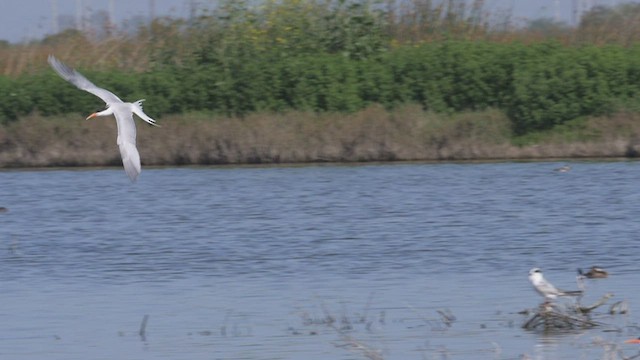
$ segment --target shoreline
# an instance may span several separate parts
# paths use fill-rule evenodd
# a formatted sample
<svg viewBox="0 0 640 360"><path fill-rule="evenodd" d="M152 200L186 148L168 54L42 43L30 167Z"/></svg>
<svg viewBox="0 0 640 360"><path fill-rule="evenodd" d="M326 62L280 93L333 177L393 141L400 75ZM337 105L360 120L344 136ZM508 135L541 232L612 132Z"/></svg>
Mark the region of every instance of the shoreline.
<svg viewBox="0 0 640 360"><path fill-rule="evenodd" d="M258 164L246 163L224 164L215 164L201 165L197 164L183 165L148 165L142 164L143 170L176 169L204 169L215 168L219 169L232 168L292 168L315 167L334 167L404 165L457 165L480 164L517 163L538 163L561 164L598 163L627 162L633 162L640 161L640 158L622 157L578 157L572 158L561 157L557 158L538 158L482 159L475 160L471 159L459 160L405 160L383 161L351 162L317 162L295 163L266 163ZM102 166L98 165L84 166L22 166L0 167L0 172L40 171L44 172L51 171L89 171L98 170L121 169L123 165L106 165Z"/></svg>
<svg viewBox="0 0 640 360"><path fill-rule="evenodd" d="M516 138L512 135L507 117L497 110L447 115L425 112L418 106L406 106L392 111L373 106L353 114L325 114L293 112L277 114L255 114L241 118L215 117L199 114L187 114L158 119L162 127L156 128L138 122L137 145L143 166L309 165L330 163L341 164L411 162L492 162L515 161L577 161L585 159L636 159L640 154L640 114L616 114L612 116L586 119L568 129L561 129L527 138ZM0 169L23 168L121 167L122 161L116 144L117 128L113 118L84 121L81 116L45 117L33 115L0 127Z"/></svg>

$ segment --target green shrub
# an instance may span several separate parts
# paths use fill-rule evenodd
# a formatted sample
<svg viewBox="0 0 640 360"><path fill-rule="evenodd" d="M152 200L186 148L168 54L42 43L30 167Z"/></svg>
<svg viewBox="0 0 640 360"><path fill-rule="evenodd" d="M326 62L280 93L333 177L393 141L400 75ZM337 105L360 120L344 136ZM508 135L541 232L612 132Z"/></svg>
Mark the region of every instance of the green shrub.
<svg viewBox="0 0 640 360"><path fill-rule="evenodd" d="M640 46L626 48L621 46L567 46L554 41L533 44L451 40L412 46L401 46L369 56L345 56L342 52L283 53L281 49L264 49L250 43L230 45L224 50L209 49L187 64L158 64L155 70L129 73L118 70L99 72L81 70L91 81L110 90L127 102L146 97L149 115L157 117L167 114L189 112L204 112L226 115L244 115L254 112L273 111L354 112L373 104L380 104L389 109L403 104L418 103L426 110L438 113L455 113L496 108L508 114L517 135L549 129L580 117L601 115L621 108L640 109ZM6 122L34 111L47 115L76 112L85 114L103 106L100 100L62 80L51 69L24 75L17 78L0 77L0 121Z"/></svg>

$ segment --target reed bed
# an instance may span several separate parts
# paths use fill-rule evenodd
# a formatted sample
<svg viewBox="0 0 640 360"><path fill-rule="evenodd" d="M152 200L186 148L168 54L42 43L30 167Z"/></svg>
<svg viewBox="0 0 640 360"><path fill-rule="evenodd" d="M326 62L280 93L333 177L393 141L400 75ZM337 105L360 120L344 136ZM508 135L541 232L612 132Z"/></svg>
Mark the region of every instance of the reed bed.
<svg viewBox="0 0 640 360"><path fill-rule="evenodd" d="M395 161L487 160L610 157L636 157L640 150L640 114L619 114L611 118L592 118L570 133L547 133L529 144L513 143L508 118L497 110L449 115L426 112L418 105L407 105L394 110L387 110L379 106L372 106L353 114L296 112L255 114L241 118L233 117L212 117L205 115L171 115L158 120L162 127L157 128L138 122L138 147L144 165L278 164L283 163ZM117 128L112 118L84 121L81 115L46 117L32 115L0 128L0 167L93 166L119 166L121 162L116 143Z"/></svg>

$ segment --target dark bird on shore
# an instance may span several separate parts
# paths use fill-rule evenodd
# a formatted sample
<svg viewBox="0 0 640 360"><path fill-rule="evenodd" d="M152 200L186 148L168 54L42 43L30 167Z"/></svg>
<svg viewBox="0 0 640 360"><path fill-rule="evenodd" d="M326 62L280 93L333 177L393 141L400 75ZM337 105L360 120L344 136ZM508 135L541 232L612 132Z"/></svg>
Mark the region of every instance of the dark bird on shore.
<svg viewBox="0 0 640 360"><path fill-rule="evenodd" d="M601 268L593 265L589 271L585 273L582 269L578 269L579 276L580 275L590 279L605 278L609 277L608 276L608 272Z"/></svg>
<svg viewBox="0 0 640 360"><path fill-rule="evenodd" d="M124 102L113 93L105 89L99 88L75 70L58 61L54 56L50 55L48 61L51 67L64 79L80 89L88 92L102 99L106 104L106 109L101 111L95 112L88 116L86 120L96 117L114 115L116 120L118 131L117 141L122 159L124 168L131 181L135 182L138 176L141 172L141 165L139 153L136 147L136 129L133 116L135 114L147 123L156 126L155 120L151 118L143 112L142 105L143 100L139 100L133 103Z"/></svg>

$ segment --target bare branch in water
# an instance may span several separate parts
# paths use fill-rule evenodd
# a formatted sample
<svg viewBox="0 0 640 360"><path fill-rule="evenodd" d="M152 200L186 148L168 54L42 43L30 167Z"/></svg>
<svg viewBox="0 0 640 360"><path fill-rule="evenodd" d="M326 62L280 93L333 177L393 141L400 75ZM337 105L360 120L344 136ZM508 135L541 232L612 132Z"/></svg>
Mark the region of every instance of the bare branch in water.
<svg viewBox="0 0 640 360"><path fill-rule="evenodd" d="M543 328L544 330L561 329L589 328L603 325L601 323L591 320L579 313L575 315L567 313L560 312L556 306L552 306L547 303L543 303L530 319L526 321L522 327L526 329L534 329Z"/></svg>
<svg viewBox="0 0 640 360"><path fill-rule="evenodd" d="M614 296L612 293L607 293L594 303L592 305L583 307L578 305L578 309L581 313L586 314L600 306L605 304L610 298Z"/></svg>
<svg viewBox="0 0 640 360"><path fill-rule="evenodd" d="M143 317L140 327L139 331L139 335L142 341L146 341L146 328L149 316L148 314L145 314Z"/></svg>

